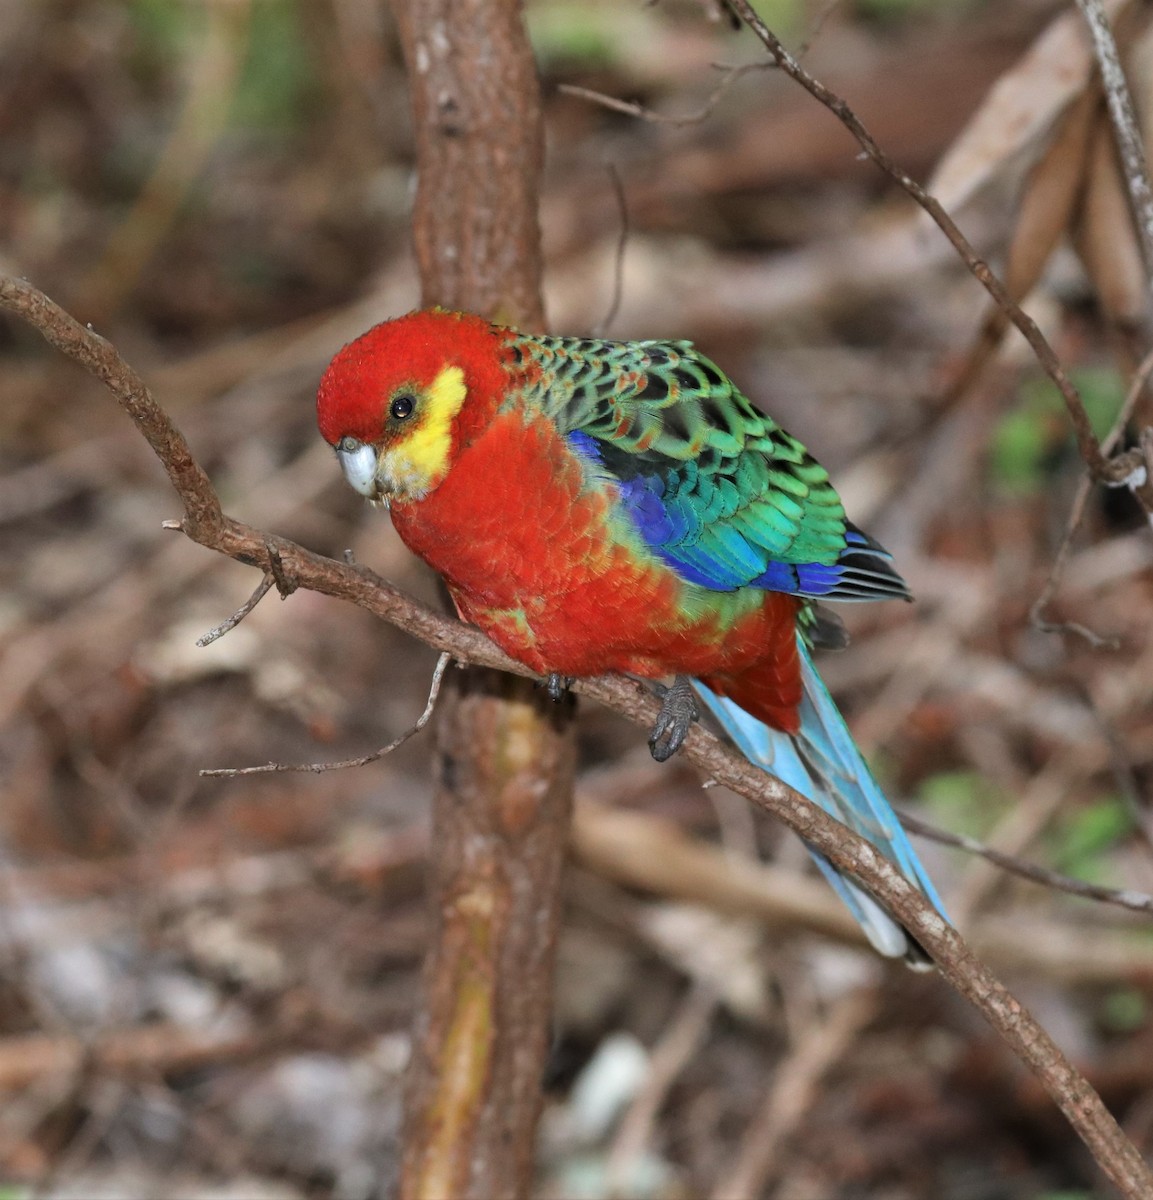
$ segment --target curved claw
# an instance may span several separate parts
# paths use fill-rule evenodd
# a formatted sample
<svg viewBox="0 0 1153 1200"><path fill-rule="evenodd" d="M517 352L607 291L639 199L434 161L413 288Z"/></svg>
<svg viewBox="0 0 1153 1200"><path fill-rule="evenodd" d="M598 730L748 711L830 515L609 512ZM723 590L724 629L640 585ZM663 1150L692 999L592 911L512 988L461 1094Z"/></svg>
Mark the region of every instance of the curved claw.
<svg viewBox="0 0 1153 1200"><path fill-rule="evenodd" d="M550 699L555 703L561 702L567 694L575 677L566 676L554 672L549 674L543 685Z"/></svg>
<svg viewBox="0 0 1153 1200"><path fill-rule="evenodd" d="M686 676L677 676L671 688L663 689L662 706L648 740L651 754L656 761L663 762L667 760L680 749L691 726L700 716L690 679Z"/></svg>

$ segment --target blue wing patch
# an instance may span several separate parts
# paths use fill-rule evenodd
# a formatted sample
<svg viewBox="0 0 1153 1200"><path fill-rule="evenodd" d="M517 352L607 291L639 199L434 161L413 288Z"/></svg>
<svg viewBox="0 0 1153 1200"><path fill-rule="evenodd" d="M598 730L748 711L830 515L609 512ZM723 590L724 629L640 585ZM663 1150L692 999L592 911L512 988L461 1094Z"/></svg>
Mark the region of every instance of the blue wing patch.
<svg viewBox="0 0 1153 1200"><path fill-rule="evenodd" d="M599 480L617 485L620 506L647 546L689 583L722 592L750 586L811 599L861 601L910 597L908 588L891 564L891 557L883 546L838 516L844 543L834 562L794 562L785 558L796 524L781 514L780 505L799 507L787 496L774 496L772 503L747 500L733 479L715 475L704 481L695 461L673 461L663 456L625 452L581 429L568 432L565 440Z"/></svg>

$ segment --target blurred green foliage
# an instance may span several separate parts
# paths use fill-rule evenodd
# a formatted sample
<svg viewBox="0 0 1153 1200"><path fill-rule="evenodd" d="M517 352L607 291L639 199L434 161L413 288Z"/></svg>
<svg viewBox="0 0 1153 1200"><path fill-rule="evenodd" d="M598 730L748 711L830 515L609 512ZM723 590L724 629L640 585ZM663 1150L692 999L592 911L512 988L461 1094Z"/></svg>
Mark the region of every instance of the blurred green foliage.
<svg viewBox="0 0 1153 1200"><path fill-rule="evenodd" d="M233 125L264 130L290 130L305 125L318 97L320 81L311 43L303 26L302 11L298 0L258 0L253 9L247 58L234 101L232 119Z"/></svg>
<svg viewBox="0 0 1153 1200"><path fill-rule="evenodd" d="M919 788L919 800L935 822L958 834L981 838L991 829L1004 809L1004 799L983 775L973 770L941 771L924 779Z"/></svg>
<svg viewBox="0 0 1153 1200"><path fill-rule="evenodd" d="M1017 407L1002 417L993 431L990 447L990 470L993 483L1003 491L1023 495L1038 491L1043 485L1049 466L1073 444L1073 434L1063 401L1055 386L1047 379L1034 379L1022 386ZM1079 391L1094 431L1100 439L1108 432L1124 400L1124 383L1115 368L1084 368L1070 374Z"/></svg>
<svg viewBox="0 0 1153 1200"><path fill-rule="evenodd" d="M182 56L191 40L195 38L203 20L203 16L194 6L165 0L131 0L127 13L134 35L133 69L139 73L151 75Z"/></svg>
<svg viewBox="0 0 1153 1200"><path fill-rule="evenodd" d="M959 13L967 9L975 8L982 0L856 0L854 8L858 16L881 23L892 24L928 13L938 13L942 10L954 10Z"/></svg>
<svg viewBox="0 0 1153 1200"><path fill-rule="evenodd" d="M526 11L526 19L534 49L543 63L565 63L596 67L609 67L625 57L627 44L620 21L606 20L600 6L566 1L562 3L530 4ZM618 14L627 18L629 14Z"/></svg>
<svg viewBox="0 0 1153 1200"><path fill-rule="evenodd" d="M1106 854L1132 830L1132 818L1120 796L1110 796L1065 812L1055 824L1049 837L1051 858L1057 869L1092 883L1108 883L1112 875Z"/></svg>
<svg viewBox="0 0 1153 1200"><path fill-rule="evenodd" d="M569 67L626 69L630 57L655 45L661 29L682 18L691 28L700 26L700 4L663 3L659 8L641 3L624 5L608 0L590 3L582 0L529 0L524 11L537 60L546 68L562 65ZM761 16L781 37L794 38L804 34L808 15L805 0L762 0L754 5ZM726 20L713 26L715 37L734 43L733 57L741 57L739 46L743 46L748 57L764 53L746 33L742 39Z"/></svg>
<svg viewBox="0 0 1153 1200"><path fill-rule="evenodd" d="M230 123L233 127L285 132L304 125L316 102L320 84L318 67L313 57L313 41L306 35L300 0L253 0L246 32L238 19L235 36L247 38L244 68L232 99ZM185 59L197 53L204 37L205 11L201 5L162 0L131 0L128 10L135 42L133 69L143 81L158 82L171 77Z"/></svg>
<svg viewBox="0 0 1153 1200"><path fill-rule="evenodd" d="M1149 1000L1145 993L1138 988L1124 987L1110 990L1104 997L1100 1014L1101 1022L1105 1029L1112 1033L1123 1034L1136 1032L1147 1024L1149 1017Z"/></svg>

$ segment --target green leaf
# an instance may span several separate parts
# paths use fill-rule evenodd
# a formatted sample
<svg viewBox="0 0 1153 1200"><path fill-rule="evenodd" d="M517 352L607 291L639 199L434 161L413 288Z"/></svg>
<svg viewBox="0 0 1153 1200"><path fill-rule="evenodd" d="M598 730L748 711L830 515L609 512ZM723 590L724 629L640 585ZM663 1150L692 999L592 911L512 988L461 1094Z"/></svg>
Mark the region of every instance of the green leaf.
<svg viewBox="0 0 1153 1200"><path fill-rule="evenodd" d="M289 130L300 127L317 107L317 93L320 87L312 46L302 26L300 0L254 0L245 39L247 43L245 60L231 105L230 124L234 127L268 130ZM205 29L202 6L165 0L133 0L128 10L135 34L134 68L144 78L169 76L187 55L194 54Z"/></svg>
<svg viewBox="0 0 1153 1200"><path fill-rule="evenodd" d="M1136 988L1117 988L1112 990L1104 997L1101 1016L1102 1023L1108 1031L1118 1033L1132 1033L1144 1027L1149 1020L1149 1002L1144 992Z"/></svg>
<svg viewBox="0 0 1153 1200"><path fill-rule="evenodd" d="M993 826L1004 806L1002 797L980 773L970 770L941 771L922 780L918 789L920 801L934 821L957 833L980 838Z"/></svg>
<svg viewBox="0 0 1153 1200"><path fill-rule="evenodd" d="M310 111L315 109L319 84L311 47L302 27L301 10L298 0L263 0L254 5L248 37L248 54L233 102L231 123L235 126L265 130L292 130L305 124Z"/></svg>
<svg viewBox="0 0 1153 1200"><path fill-rule="evenodd" d="M1062 451L1072 452L1074 444L1072 425L1057 388L1048 379L1034 379L1021 386L1017 407L1003 416L994 429L990 441L990 467L993 483L1003 491L1028 495L1042 486L1049 464L1061 456ZM1124 399L1124 382L1113 368L1093 367L1071 372L1071 379L1079 391L1092 427L1098 438L1103 437L1114 421Z"/></svg>
<svg viewBox="0 0 1153 1200"><path fill-rule="evenodd" d="M1050 839L1053 845L1052 855L1058 869L1090 882L1101 882L1108 877L1108 865L1103 861L1105 854L1131 832L1132 818L1120 797L1113 796L1081 807L1065 816L1057 825Z"/></svg>
<svg viewBox="0 0 1153 1200"><path fill-rule="evenodd" d="M641 32L647 14L628 11L625 7L614 14L600 6L566 0L555 0L551 3L529 5L526 11L526 21L535 53L542 63L607 68L624 62L630 38Z"/></svg>

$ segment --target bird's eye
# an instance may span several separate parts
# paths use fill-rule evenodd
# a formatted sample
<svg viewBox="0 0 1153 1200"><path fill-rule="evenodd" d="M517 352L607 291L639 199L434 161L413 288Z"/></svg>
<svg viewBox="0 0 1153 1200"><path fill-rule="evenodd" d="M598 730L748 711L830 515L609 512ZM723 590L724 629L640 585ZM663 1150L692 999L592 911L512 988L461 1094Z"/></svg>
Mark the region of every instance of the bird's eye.
<svg viewBox="0 0 1153 1200"><path fill-rule="evenodd" d="M411 395L403 394L395 397L392 401L390 407L390 417L395 420L402 421L412 415L415 407L415 400Z"/></svg>

